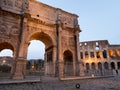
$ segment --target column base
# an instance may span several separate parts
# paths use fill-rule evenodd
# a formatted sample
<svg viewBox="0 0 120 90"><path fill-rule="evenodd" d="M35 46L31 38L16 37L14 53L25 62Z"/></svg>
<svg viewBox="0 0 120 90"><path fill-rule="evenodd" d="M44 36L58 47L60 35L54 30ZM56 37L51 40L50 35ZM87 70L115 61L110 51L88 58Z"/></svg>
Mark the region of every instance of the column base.
<svg viewBox="0 0 120 90"><path fill-rule="evenodd" d="M26 63L26 61L22 58L18 58L15 62L15 66L17 66L13 68L13 72L12 79L19 80L26 78L25 77Z"/></svg>
<svg viewBox="0 0 120 90"><path fill-rule="evenodd" d="M83 63L80 62L79 66L80 64L80 75L81 77L85 76Z"/></svg>
<svg viewBox="0 0 120 90"><path fill-rule="evenodd" d="M63 62L59 62L59 79L62 80L60 79L64 77L63 69L65 67L63 66Z"/></svg>
<svg viewBox="0 0 120 90"><path fill-rule="evenodd" d="M17 74L13 76L12 79L17 80L23 80L24 78L24 76L22 75L17 75Z"/></svg>

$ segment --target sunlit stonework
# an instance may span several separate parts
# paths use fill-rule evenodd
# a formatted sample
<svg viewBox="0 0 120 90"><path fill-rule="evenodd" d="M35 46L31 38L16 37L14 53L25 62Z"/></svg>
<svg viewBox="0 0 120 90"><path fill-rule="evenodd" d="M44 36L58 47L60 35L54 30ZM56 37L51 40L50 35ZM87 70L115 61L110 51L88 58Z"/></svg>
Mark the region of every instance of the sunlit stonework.
<svg viewBox="0 0 120 90"><path fill-rule="evenodd" d="M0 51L4 49L10 49L13 51L14 55L14 62L12 66L11 77L14 79L24 79L25 77L26 66L26 62L28 47L30 43L31 40L38 40L42 41L45 45L45 75L54 76L56 76L60 78L60 79L67 76L82 76L84 75L83 66L80 59L79 50L79 35L80 29L78 23L78 16L74 14L69 13L57 8L51 7L47 5L41 3L34 0L0 0Z"/></svg>

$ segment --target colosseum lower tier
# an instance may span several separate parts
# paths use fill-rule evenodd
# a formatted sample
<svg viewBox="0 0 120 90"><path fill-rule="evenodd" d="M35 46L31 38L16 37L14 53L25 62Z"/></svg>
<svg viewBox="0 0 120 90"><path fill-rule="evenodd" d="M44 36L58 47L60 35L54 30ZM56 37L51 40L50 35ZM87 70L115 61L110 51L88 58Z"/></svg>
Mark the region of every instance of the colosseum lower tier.
<svg viewBox="0 0 120 90"><path fill-rule="evenodd" d="M85 74L86 76L93 75L97 76L104 75L115 75L119 73L120 73L120 45L113 45L109 44L108 40L97 40L95 41L90 41L80 42L80 57L83 62Z"/></svg>

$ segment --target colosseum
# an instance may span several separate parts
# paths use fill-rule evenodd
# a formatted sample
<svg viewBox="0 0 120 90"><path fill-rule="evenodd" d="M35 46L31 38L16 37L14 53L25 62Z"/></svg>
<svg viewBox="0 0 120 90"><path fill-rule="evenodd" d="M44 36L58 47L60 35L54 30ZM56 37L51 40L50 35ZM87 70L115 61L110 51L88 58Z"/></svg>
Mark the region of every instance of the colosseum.
<svg viewBox="0 0 120 90"><path fill-rule="evenodd" d="M100 76L103 75L115 75L119 73L120 73L120 45L113 45L109 44L108 40L98 40L96 41L90 41L80 42L80 58L82 59L84 67L85 73L85 75L89 76L90 75Z"/></svg>

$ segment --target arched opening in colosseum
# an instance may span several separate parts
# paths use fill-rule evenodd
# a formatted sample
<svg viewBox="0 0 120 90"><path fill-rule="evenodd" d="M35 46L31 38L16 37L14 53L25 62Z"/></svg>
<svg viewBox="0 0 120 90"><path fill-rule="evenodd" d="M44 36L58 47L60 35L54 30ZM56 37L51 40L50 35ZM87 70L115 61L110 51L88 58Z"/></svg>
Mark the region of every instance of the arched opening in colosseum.
<svg viewBox="0 0 120 90"><path fill-rule="evenodd" d="M111 69L115 69L115 63L113 62L111 62Z"/></svg>
<svg viewBox="0 0 120 90"><path fill-rule="evenodd" d="M100 51L98 50L100 50L99 46L96 46L95 51L96 49L96 57L99 58L100 58Z"/></svg>
<svg viewBox="0 0 120 90"><path fill-rule="evenodd" d="M116 54L119 58L120 56L120 50L118 49L116 49Z"/></svg>
<svg viewBox="0 0 120 90"><path fill-rule="evenodd" d="M96 66L95 63L93 63L91 64L92 70L96 70Z"/></svg>
<svg viewBox="0 0 120 90"><path fill-rule="evenodd" d="M64 57L64 75L67 76L72 76L73 74L73 55L71 51L67 50L66 50L63 55Z"/></svg>
<svg viewBox="0 0 120 90"><path fill-rule="evenodd" d="M89 71L90 70L90 66L89 63L86 63L86 70Z"/></svg>
<svg viewBox="0 0 120 90"><path fill-rule="evenodd" d="M96 67L95 63L94 62L91 64L92 74L94 74L95 76Z"/></svg>
<svg viewBox="0 0 120 90"><path fill-rule="evenodd" d="M9 77L10 75L13 62L14 56L14 50L13 46L9 43L5 42L1 43L0 44L0 77Z"/></svg>
<svg viewBox="0 0 120 90"><path fill-rule="evenodd" d="M98 70L102 70L102 65L99 61L98 66Z"/></svg>
<svg viewBox="0 0 120 90"><path fill-rule="evenodd" d="M99 62L98 65L98 74L100 75L104 74L102 72L102 63Z"/></svg>
<svg viewBox="0 0 120 90"><path fill-rule="evenodd" d="M103 54L103 58L107 58L107 51L105 50L101 53Z"/></svg>
<svg viewBox="0 0 120 90"><path fill-rule="evenodd" d="M85 51L85 58L89 58L89 54L88 51Z"/></svg>
<svg viewBox="0 0 120 90"><path fill-rule="evenodd" d="M106 61L104 64L104 69L107 70L109 69L109 65Z"/></svg>
<svg viewBox="0 0 120 90"><path fill-rule="evenodd" d="M28 64L32 63L30 64L32 64L31 67L30 69L29 67L29 73L27 74L31 74L32 71L33 75L34 75L35 72L35 75L46 75L50 76L54 75L54 71L53 58L53 42L51 38L48 34L41 32L37 32L30 36L29 43L30 43L29 46L32 44L31 42L34 41L38 40L36 41L40 43L42 42L42 45L39 44L39 46L32 47L33 52L32 53L36 54L38 56L44 57L42 58L38 58L37 60L34 58L31 59L33 60L29 63ZM34 53L35 49L35 47L37 51L39 51L39 52ZM40 51L39 50L41 47L42 49L42 51ZM40 56L42 55L43 55L45 56ZM28 48L29 51L29 47Z"/></svg>
<svg viewBox="0 0 120 90"><path fill-rule="evenodd" d="M98 51L96 52L97 58L101 58L100 53L100 51Z"/></svg>
<svg viewBox="0 0 120 90"><path fill-rule="evenodd" d="M89 76L90 74L90 65L91 64L87 63L86 64L85 72L86 76Z"/></svg>
<svg viewBox="0 0 120 90"><path fill-rule="evenodd" d="M111 74L109 68L109 66L108 62L105 62L104 65L104 75L106 75Z"/></svg>
<svg viewBox="0 0 120 90"><path fill-rule="evenodd" d="M83 52L80 52L80 58L83 59Z"/></svg>
<svg viewBox="0 0 120 90"><path fill-rule="evenodd" d="M114 56L114 51L113 50L109 50L109 55L112 59Z"/></svg>
<svg viewBox="0 0 120 90"><path fill-rule="evenodd" d="M117 66L119 70L120 68L120 62L117 62Z"/></svg>
<svg viewBox="0 0 120 90"><path fill-rule="evenodd" d="M94 52L92 50L90 53L90 57L92 58L96 57L94 55Z"/></svg>

